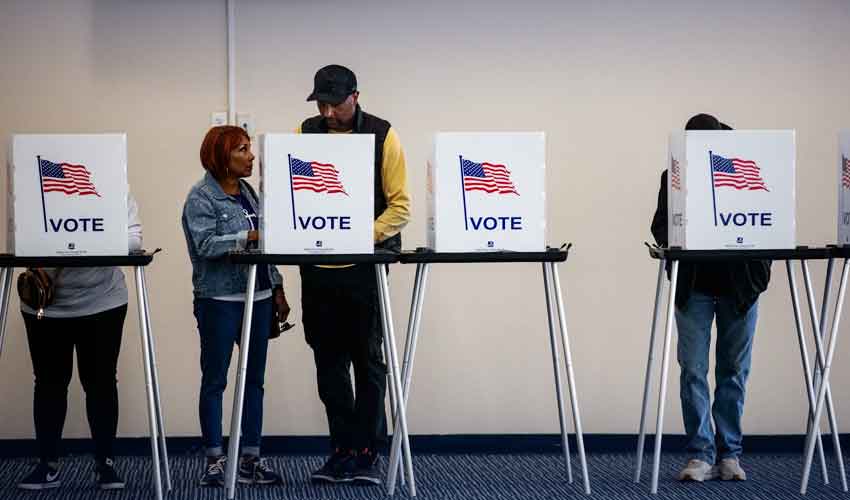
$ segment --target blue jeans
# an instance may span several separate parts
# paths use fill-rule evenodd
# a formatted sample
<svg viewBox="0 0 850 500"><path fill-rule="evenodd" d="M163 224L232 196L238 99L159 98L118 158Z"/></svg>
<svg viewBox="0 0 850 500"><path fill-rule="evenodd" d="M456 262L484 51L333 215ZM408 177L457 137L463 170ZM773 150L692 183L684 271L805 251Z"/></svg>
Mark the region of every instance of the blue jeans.
<svg viewBox="0 0 850 500"><path fill-rule="evenodd" d="M243 302L231 302L205 298L194 300L194 314L196 318L201 342L201 353L200 360L202 376L199 400L199 413L203 444L207 456L223 455L222 418L222 407L223 393L227 384L227 376L234 344L239 345L244 306ZM242 453L259 456L263 415L264 377L266 364L269 332L271 327L272 298L254 302L247 367L244 403L242 418L242 434L241 441Z"/></svg>
<svg viewBox="0 0 850 500"><path fill-rule="evenodd" d="M714 465L717 458L736 458L742 454L742 433L741 424L745 395L745 386L750 370L753 339L757 318L757 302L745 313L736 312L735 300L729 297L714 297L693 291L684 310L676 309L676 317L678 333L678 361L681 369L680 380L680 396L687 441L687 452L693 457ZM707 379L712 319L716 316L717 330L714 402L712 406ZM712 429L712 416L715 429Z"/></svg>

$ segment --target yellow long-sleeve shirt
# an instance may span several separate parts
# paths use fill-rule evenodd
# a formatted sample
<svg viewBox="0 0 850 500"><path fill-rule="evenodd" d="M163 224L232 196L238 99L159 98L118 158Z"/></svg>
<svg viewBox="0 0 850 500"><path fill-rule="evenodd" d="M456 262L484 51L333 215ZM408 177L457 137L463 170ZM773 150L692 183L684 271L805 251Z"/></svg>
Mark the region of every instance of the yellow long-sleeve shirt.
<svg viewBox="0 0 850 500"><path fill-rule="evenodd" d="M383 193L388 207L377 217L374 223L374 242L380 242L398 234L410 219L411 198L407 186L407 170L405 157L398 135L394 129L390 127L383 146L383 159L381 173ZM301 127L297 126L296 133L301 133ZM330 133L351 133L349 132L334 132Z"/></svg>

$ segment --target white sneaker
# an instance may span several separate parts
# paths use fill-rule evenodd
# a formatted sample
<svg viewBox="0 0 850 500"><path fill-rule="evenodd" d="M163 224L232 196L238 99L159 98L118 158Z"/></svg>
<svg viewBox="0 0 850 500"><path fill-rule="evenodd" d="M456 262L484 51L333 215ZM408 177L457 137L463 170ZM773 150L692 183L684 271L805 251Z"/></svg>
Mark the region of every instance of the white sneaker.
<svg viewBox="0 0 850 500"><path fill-rule="evenodd" d="M686 467L680 472L678 479L681 481L694 481L701 482L714 479L717 477L717 471L715 467L702 460L696 459L690 459Z"/></svg>
<svg viewBox="0 0 850 500"><path fill-rule="evenodd" d="M747 477L746 473L741 467L737 458L723 458L718 466L720 479L724 481L729 481L733 480L738 481L746 481Z"/></svg>

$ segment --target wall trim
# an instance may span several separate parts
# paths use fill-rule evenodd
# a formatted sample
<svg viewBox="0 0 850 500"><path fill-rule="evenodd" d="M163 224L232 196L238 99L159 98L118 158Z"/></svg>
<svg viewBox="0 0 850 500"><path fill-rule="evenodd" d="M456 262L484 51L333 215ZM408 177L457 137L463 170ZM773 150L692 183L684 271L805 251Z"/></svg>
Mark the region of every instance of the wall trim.
<svg viewBox="0 0 850 500"><path fill-rule="evenodd" d="M411 445L415 453L452 454L546 453L560 453L560 434L453 434L449 435L411 435ZM270 455L307 454L324 454L330 449L327 436L263 436L263 452ZM789 435L753 435L744 437L744 450L749 453L802 453L805 436L801 434ZM635 434L586 434L584 438L586 451L590 453L634 453L637 439ZM0 458L35 457L37 449L35 439L2 439L0 443ZM150 454L150 440L145 437L123 437L117 439L115 445L116 455L142 456ZM197 454L201 452L200 437L172 437L167 439L169 455ZM71 455L89 454L94 450L91 439L64 439L62 447L65 453ZM686 437L681 435L665 435L662 444L664 452L683 452ZM841 443L845 450L850 449L850 434L840 434ZM652 454L654 434L647 434L645 450ZM825 450L831 450L833 442L824 435L823 443ZM570 449L575 453L576 447L574 436L570 435Z"/></svg>

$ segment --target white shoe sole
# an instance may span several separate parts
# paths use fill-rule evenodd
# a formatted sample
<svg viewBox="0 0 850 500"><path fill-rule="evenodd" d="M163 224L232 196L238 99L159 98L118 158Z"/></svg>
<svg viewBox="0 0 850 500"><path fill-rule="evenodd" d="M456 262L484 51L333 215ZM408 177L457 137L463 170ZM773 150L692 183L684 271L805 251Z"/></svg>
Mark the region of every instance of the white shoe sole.
<svg viewBox="0 0 850 500"><path fill-rule="evenodd" d="M679 481L688 482L701 482L713 480L718 478L718 474L712 472L703 475L687 473L679 476Z"/></svg>
<svg viewBox="0 0 850 500"><path fill-rule="evenodd" d="M376 485L381 486L382 482L380 478L356 476L352 478L353 483L355 484L367 486Z"/></svg>
<svg viewBox="0 0 850 500"><path fill-rule="evenodd" d="M31 491L37 491L57 488L61 486L61 481L52 481L54 482L39 484L17 484L18 488L21 489Z"/></svg>
<svg viewBox="0 0 850 500"><path fill-rule="evenodd" d="M334 477L334 476L319 474L314 474L310 476L313 483L326 484L335 484L352 482L353 478Z"/></svg>
<svg viewBox="0 0 850 500"><path fill-rule="evenodd" d="M251 479L240 477L236 480L240 484L265 485L271 485L276 484L279 482L276 480L258 481L254 479Z"/></svg>

